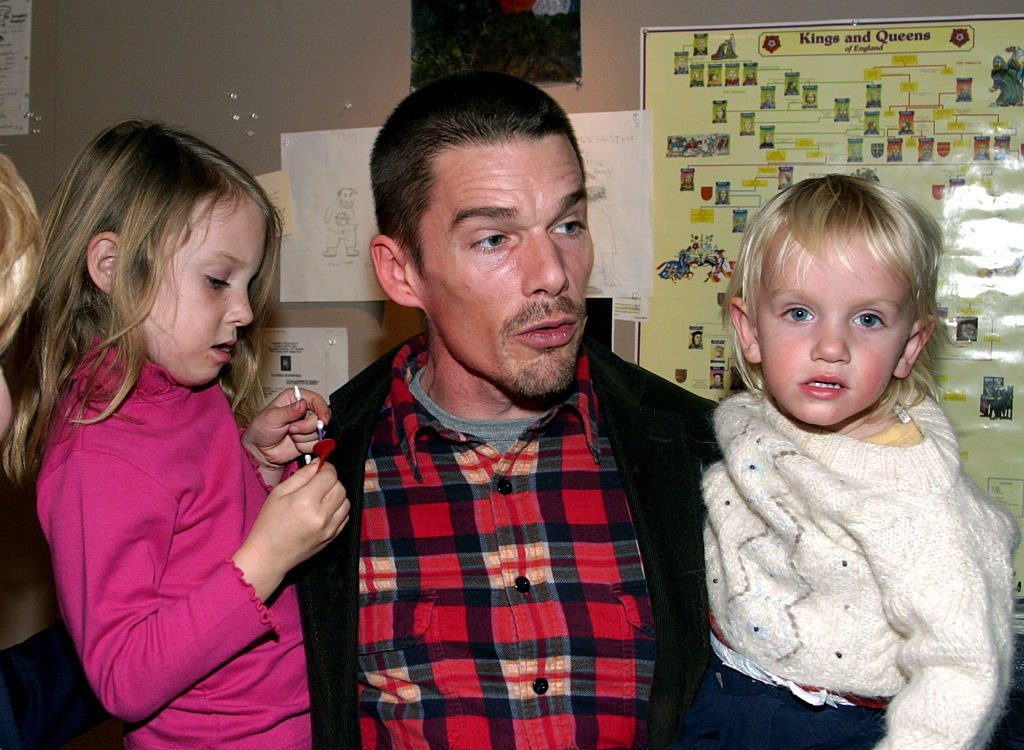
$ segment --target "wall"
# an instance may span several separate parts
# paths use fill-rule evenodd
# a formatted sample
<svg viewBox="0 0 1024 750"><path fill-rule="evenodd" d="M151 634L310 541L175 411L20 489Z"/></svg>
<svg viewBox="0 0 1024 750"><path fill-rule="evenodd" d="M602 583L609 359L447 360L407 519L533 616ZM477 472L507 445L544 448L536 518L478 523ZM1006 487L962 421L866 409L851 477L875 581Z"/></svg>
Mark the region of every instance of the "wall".
<svg viewBox="0 0 1024 750"><path fill-rule="evenodd" d="M13 157L42 206L67 162L100 128L126 117L158 118L193 131L229 153L256 174L279 169L279 135L283 132L378 126L409 87L410 6L406 0L216 0L147 0L33 0L31 104L39 133L0 139L0 149ZM981 8L955 0L907 0L897 6L887 0L865 0L854 5L836 0L800 4L779 0L742 0L710 4L693 0L582 0L583 75L581 85L553 85L548 90L570 112L629 110L639 108L641 27L727 25L898 17L1012 13L1020 10L1019 0L990 0ZM0 584L0 647L19 640L54 618L46 550L34 516L31 497L0 485L8 513L0 527L0 546L5 552ZM346 326L349 332L350 372L355 373L381 351L419 328L416 316L387 303L336 304L283 304L278 315L279 325ZM75 745L81 747L118 747L115 727L108 726ZM616 335L616 347L629 338L628 328Z"/></svg>

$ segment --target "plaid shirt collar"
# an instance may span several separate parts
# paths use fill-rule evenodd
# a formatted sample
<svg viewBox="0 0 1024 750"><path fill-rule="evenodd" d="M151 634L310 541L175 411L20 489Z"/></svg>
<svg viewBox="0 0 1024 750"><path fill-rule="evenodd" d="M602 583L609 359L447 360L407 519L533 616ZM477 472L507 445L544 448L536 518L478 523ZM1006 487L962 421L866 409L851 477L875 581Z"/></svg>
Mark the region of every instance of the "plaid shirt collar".
<svg viewBox="0 0 1024 750"><path fill-rule="evenodd" d="M398 351L392 365L392 383L390 395L391 423L395 426L397 439L417 481L422 482L416 451L416 438L423 430L432 430L441 437L456 443L468 443L475 439L462 433L445 427L418 402L411 393L409 386L415 374L426 365L428 357L427 334L420 334L409 341ZM582 422L587 445L596 463L600 463L600 449L597 441L598 427L598 405L590 374L590 363L585 347L581 347L577 365L575 385L567 391L564 399L552 407L527 428L526 432L541 433L559 413L568 408L576 413Z"/></svg>

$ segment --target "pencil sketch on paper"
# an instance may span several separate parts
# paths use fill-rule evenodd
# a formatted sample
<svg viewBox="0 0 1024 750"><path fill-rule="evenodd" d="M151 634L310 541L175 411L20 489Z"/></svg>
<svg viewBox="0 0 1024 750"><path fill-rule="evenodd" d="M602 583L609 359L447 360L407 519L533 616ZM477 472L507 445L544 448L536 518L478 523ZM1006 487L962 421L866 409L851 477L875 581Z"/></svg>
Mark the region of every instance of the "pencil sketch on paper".
<svg viewBox="0 0 1024 750"><path fill-rule="evenodd" d="M646 112L579 113L570 115L584 163L588 203L587 221L593 243L594 263L587 289L587 297L649 299L652 293L653 277L648 270L653 264L653 240L650 219L650 189L651 160L649 118Z"/></svg>
<svg viewBox="0 0 1024 750"><path fill-rule="evenodd" d="M586 156L586 178L588 202L588 223L594 243L594 263L587 290L588 294L601 294L614 297L618 281L615 274L616 252L615 234L611 217L605 209L604 202L607 198L607 190L612 177L612 171L597 159Z"/></svg>
<svg viewBox="0 0 1024 750"><path fill-rule="evenodd" d="M355 209L356 190L350 187L343 187L337 192L335 201L328 207L324 215L324 221L327 231L327 240L325 249L323 253L324 257L333 258L342 253L347 257L355 257L359 255L357 240L358 236L358 227Z"/></svg>

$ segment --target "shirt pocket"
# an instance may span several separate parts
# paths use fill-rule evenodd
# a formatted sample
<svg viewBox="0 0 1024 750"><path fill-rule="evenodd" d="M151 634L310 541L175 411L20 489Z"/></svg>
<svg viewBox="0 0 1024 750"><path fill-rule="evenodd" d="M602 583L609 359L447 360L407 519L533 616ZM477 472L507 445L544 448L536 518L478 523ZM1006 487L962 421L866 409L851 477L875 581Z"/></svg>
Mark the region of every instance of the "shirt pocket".
<svg viewBox="0 0 1024 750"><path fill-rule="evenodd" d="M434 654L427 637L437 596L432 592L410 592L386 591L360 595L360 601L358 654L364 690L363 701L396 705L412 703L421 700L423 685L414 683L411 676L429 674Z"/></svg>
<svg viewBox="0 0 1024 750"><path fill-rule="evenodd" d="M645 582L615 583L611 588L611 592L623 609L625 619L633 629L634 635L642 640L655 638L655 628L653 610Z"/></svg>
<svg viewBox="0 0 1024 750"><path fill-rule="evenodd" d="M386 591L360 595L359 608L359 656L405 649L423 640L429 626L432 611L437 599L434 592L413 592Z"/></svg>

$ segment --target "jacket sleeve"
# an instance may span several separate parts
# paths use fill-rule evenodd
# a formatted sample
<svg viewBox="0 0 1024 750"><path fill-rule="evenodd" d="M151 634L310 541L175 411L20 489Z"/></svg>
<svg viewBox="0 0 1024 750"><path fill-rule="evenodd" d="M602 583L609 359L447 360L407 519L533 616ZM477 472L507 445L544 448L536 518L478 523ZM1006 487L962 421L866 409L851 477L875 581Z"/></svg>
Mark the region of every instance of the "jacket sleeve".
<svg viewBox="0 0 1024 750"><path fill-rule="evenodd" d="M155 477L119 456L82 449L73 451L66 462L41 478L37 487L41 523L51 548L59 604L89 681L102 703L113 714L128 721L139 721L157 711L252 642L273 630L266 610L229 560L211 562L211 573L175 596L160 591L159 584L172 550L177 503Z"/></svg>
<svg viewBox="0 0 1024 750"><path fill-rule="evenodd" d="M25 641L0 652L0 727L0 746L5 750L43 750L56 749L102 722L107 716L87 683L80 663L63 622L58 622Z"/></svg>
<svg viewBox="0 0 1024 750"><path fill-rule="evenodd" d="M692 703L705 669L709 652L707 596L705 588L702 532L703 504L700 488L702 470L719 456L710 422L714 404L615 356L604 347L587 340L587 349L591 357L591 372L632 515L654 613L656 631L654 672L647 726L651 750L669 746L675 739L687 707Z"/></svg>

